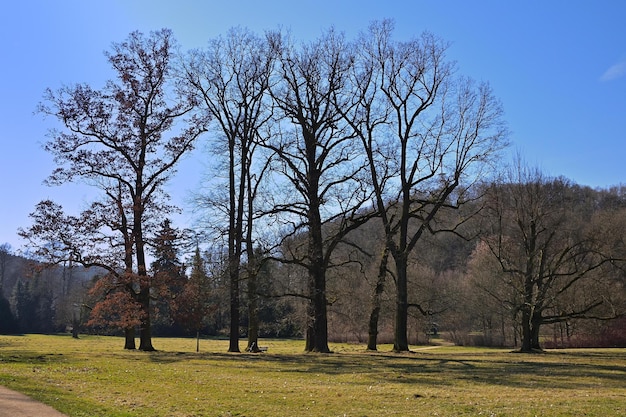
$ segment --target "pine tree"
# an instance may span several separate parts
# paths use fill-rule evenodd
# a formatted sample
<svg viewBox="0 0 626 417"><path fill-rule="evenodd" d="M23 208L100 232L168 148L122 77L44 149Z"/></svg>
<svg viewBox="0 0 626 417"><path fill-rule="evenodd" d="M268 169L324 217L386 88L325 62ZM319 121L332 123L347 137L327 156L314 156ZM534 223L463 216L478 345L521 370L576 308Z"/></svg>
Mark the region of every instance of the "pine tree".
<svg viewBox="0 0 626 417"><path fill-rule="evenodd" d="M154 310L154 326L156 332L167 333L171 334L176 333L176 329L172 327L174 324L174 316L172 304L175 299L182 293L187 283L187 279L184 272L184 266L179 258L179 246L182 238L180 232L172 227L170 219L167 219L162 222L154 242L154 247L153 254L155 258L151 265L151 270L153 277L153 284L154 290L157 295L157 299L153 306Z"/></svg>

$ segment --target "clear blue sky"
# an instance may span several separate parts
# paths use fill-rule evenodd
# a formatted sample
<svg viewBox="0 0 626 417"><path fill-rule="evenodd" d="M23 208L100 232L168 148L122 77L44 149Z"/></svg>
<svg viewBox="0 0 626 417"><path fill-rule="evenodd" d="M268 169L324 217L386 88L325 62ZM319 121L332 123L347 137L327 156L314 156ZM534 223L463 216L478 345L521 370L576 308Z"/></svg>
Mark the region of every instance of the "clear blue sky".
<svg viewBox="0 0 626 417"><path fill-rule="evenodd" d="M539 166L548 175L562 175L582 185L606 188L626 181L626 1L614 0L581 1L575 0L512 1L422 0L298 1L106 0L65 0L53 1L6 0L2 6L0 87L0 243L8 242L16 250L24 244L16 235L17 228L29 226L28 214L41 199L52 198L73 211L79 210L90 199L79 186L46 187L41 184L54 167L51 157L40 148L53 121L33 113L45 89L83 81L99 88L112 75L103 54L113 42L123 41L134 29L146 32L166 27L172 29L183 48L201 47L211 38L224 33L233 26L243 26L259 32L281 26L288 28L301 40L313 39L332 24L350 37L366 27L370 21L391 18L396 21L396 39L408 38L427 30L451 42L449 57L457 61L460 73L479 80L489 81L503 104L512 134L513 150L518 150L530 164ZM206 157L201 148L185 161L171 187L174 201L185 208L185 200L192 188L200 182L203 168L199 161Z"/></svg>

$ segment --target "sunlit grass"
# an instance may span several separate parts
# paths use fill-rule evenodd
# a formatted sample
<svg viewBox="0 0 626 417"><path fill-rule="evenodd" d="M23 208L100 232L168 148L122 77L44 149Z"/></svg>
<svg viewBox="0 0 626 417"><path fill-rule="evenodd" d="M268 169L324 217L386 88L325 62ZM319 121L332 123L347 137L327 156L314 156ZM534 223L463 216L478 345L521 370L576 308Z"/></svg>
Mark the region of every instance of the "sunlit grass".
<svg viewBox="0 0 626 417"><path fill-rule="evenodd" d="M160 351L149 353L122 350L123 342L120 338L87 336L77 340L67 336L0 336L0 383L39 399L72 416L409 416L603 416L626 415L626 349L586 350L559 350L537 355L515 354L508 350L447 347L432 349L413 347L413 353L393 354L390 346L381 346L379 353L367 353L363 345L331 344L332 355L302 353L305 344L301 341L267 340L260 343L270 349L264 354L227 354L228 342L223 340L201 340L201 353L195 353L195 339L154 339L154 345Z"/></svg>

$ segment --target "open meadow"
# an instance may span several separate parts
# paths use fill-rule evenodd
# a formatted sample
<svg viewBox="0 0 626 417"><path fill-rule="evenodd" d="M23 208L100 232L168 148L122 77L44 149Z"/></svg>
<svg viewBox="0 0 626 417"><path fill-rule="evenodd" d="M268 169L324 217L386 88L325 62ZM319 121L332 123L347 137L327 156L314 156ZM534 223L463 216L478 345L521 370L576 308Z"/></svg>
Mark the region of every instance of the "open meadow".
<svg viewBox="0 0 626 417"><path fill-rule="evenodd" d="M196 353L194 339L153 339L157 352L124 351L122 338L87 336L76 339L66 336L27 335L23 336L0 336L0 384L27 394L73 417L158 416L541 416L626 416L626 349L595 349L559 350L533 355L513 353L509 350L454 347L412 347L412 353L394 354L389 345L383 345L378 353L367 353L363 345L331 344L334 354L303 353L303 341L266 340L261 343L270 349L262 354L226 354L228 342L223 340L201 340L201 353Z"/></svg>

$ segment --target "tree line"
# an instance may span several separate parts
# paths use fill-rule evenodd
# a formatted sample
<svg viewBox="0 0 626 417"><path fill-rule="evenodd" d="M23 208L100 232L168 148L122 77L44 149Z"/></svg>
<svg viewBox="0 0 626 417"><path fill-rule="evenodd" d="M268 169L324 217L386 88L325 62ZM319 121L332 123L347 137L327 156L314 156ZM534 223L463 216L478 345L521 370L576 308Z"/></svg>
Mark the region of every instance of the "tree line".
<svg viewBox="0 0 626 417"><path fill-rule="evenodd" d="M525 173L523 166L509 170L510 178L499 179L499 165L509 138L502 107L488 85L462 76L446 54L448 43L428 32L404 41L394 40L392 21L374 22L353 40L331 27L311 42L299 42L280 29L259 35L240 27L209 41L204 48L182 52L167 28L147 35L134 31L125 42L115 43L106 56L117 77L98 90L82 83L46 91L39 110L62 123L45 145L58 165L47 181L53 186L72 181L86 182L100 192L100 198L78 214L69 214L51 199L40 202L31 216L34 224L20 231L40 260L52 265L71 263L105 271L94 284L91 321L124 330L126 349L135 349L135 329L139 329L139 350L151 351L154 319L164 313L199 333L207 316L216 316L219 304L210 300L226 288L229 350L238 353L244 299L249 350L258 349L259 319L262 304L279 310L279 300L290 299L289 307L300 314L306 351L328 352L329 327L337 318L335 281L344 281L356 299L375 275L368 324L368 348L376 349L380 319L392 311L394 351L408 351L411 317L434 317L452 311L451 298L436 281L448 274L451 289L463 281L473 288L484 288L488 298L497 301L508 321L519 324L522 351L539 349L539 326L585 317L604 319L619 317L623 286L620 245L608 246L580 223L567 223L576 215L591 221L603 211L559 212L573 203L564 197L571 184L556 187L557 180ZM165 186L182 158L204 137L210 144L211 176L195 195L195 206L203 222L195 231L175 230L168 219L178 209L169 203ZM437 239L446 239L448 249L459 247L466 258L454 267L432 268L422 256ZM555 307L555 303L576 290L585 295L586 302ZM208 275L200 246L207 247L216 272ZM596 299L582 287L597 280L603 292ZM189 269L177 259L178 250L194 253ZM463 270L476 271L471 281L450 278ZM433 278L430 288L415 280L415 274ZM456 258L442 249L437 256Z"/></svg>

